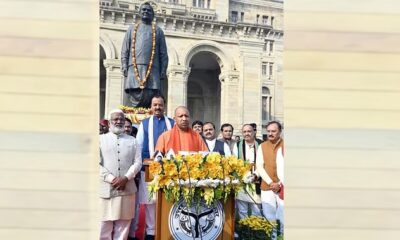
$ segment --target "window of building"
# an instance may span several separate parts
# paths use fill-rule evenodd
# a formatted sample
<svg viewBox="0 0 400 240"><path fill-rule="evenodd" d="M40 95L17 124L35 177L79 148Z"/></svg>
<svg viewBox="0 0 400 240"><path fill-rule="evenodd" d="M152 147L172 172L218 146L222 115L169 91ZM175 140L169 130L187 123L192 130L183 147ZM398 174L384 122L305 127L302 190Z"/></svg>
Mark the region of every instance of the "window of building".
<svg viewBox="0 0 400 240"><path fill-rule="evenodd" d="M243 22L244 22L244 12L241 12L241 14L240 21Z"/></svg>
<svg viewBox="0 0 400 240"><path fill-rule="evenodd" d="M273 63L269 63L269 73L268 71L269 75L268 73L270 79L273 75Z"/></svg>
<svg viewBox="0 0 400 240"><path fill-rule="evenodd" d="M100 1L100 4L104 6L111 6L111 4L112 2L108 0L106 1Z"/></svg>
<svg viewBox="0 0 400 240"><path fill-rule="evenodd" d="M194 7L203 8L207 8L205 7L209 8L210 2L212 0L207 0L208 1L207 3L207 7L206 4L206 0L197 0L193 0L193 5Z"/></svg>
<svg viewBox="0 0 400 240"><path fill-rule="evenodd" d="M274 47L273 49L274 45L273 41L269 41L269 53L272 53L274 51Z"/></svg>
<svg viewBox="0 0 400 240"><path fill-rule="evenodd" d="M261 15L257 14L256 17L256 22L258 25L259 21L259 16Z"/></svg>
<svg viewBox="0 0 400 240"><path fill-rule="evenodd" d="M268 63L264 62L263 64L262 62L262 76L267 76L267 67Z"/></svg>
<svg viewBox="0 0 400 240"><path fill-rule="evenodd" d="M173 4L178 4L179 2L179 0L166 0L166 2L175 3Z"/></svg>
<svg viewBox="0 0 400 240"><path fill-rule="evenodd" d="M238 19L238 12L236 11L232 11L231 14L231 22L232 22L236 23Z"/></svg>
<svg viewBox="0 0 400 240"><path fill-rule="evenodd" d="M263 51L266 52L268 51L269 41L267 40L265 40L263 46Z"/></svg>
<svg viewBox="0 0 400 240"><path fill-rule="evenodd" d="M271 17L271 26L273 26L274 22L274 17Z"/></svg>
<svg viewBox="0 0 400 240"><path fill-rule="evenodd" d="M271 112L272 108L272 95L271 97L270 91L268 87L262 87L262 120L266 122L267 122L272 120L272 116Z"/></svg>
<svg viewBox="0 0 400 240"><path fill-rule="evenodd" d="M268 24L268 16L263 16L262 19L262 24Z"/></svg>

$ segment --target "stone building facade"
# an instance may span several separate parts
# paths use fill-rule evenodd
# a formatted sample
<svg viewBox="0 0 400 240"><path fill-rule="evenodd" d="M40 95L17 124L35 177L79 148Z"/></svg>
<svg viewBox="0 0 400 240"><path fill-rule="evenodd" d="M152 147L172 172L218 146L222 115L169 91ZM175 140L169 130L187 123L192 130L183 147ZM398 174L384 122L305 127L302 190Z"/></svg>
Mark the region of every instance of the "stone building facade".
<svg viewBox="0 0 400 240"><path fill-rule="evenodd" d="M192 120L212 121L219 127L222 123L229 122L235 127L235 134L239 135L242 124L255 122L258 126L257 136L265 135L265 124L270 120L283 120L283 96L282 73L283 39L283 2L274 0L149 0L155 11L156 21L165 33L169 57L168 80L163 83L163 92L167 99L167 114L172 117L174 108L180 105L186 105L192 113ZM105 117L108 111L123 103L124 99L123 82L121 71L120 52L125 32L130 24L134 24L140 20L138 9L143 0L100 0L100 116Z"/></svg>

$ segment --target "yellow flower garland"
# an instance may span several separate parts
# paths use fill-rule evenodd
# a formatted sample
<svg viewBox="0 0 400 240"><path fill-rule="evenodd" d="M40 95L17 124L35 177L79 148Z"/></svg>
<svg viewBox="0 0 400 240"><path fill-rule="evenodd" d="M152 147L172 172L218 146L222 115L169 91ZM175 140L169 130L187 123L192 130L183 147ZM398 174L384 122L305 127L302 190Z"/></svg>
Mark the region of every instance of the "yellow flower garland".
<svg viewBox="0 0 400 240"><path fill-rule="evenodd" d="M251 164L247 161L241 160L233 156L229 157L222 156L218 153L211 153L204 157L200 154L196 154L184 156L178 155L170 159L164 158L160 162L156 161L152 162L149 167L150 173L154 178L152 182L148 185L148 189L150 198L160 189L162 188L168 201L177 201L183 198L189 204L202 198L204 199L207 205L211 205L216 201L223 199L226 200L233 189L236 193L246 187L252 184L243 180L250 174Z"/></svg>
<svg viewBox="0 0 400 240"><path fill-rule="evenodd" d="M142 79L140 78L139 71L137 67L136 58L136 37L137 31L140 25L140 23L137 24L134 30L132 40L132 61L136 78L139 81L140 89L144 89L145 88L145 84L151 72L153 65L156 43L156 24L154 21L152 24L152 47L151 56L149 64L145 77Z"/></svg>

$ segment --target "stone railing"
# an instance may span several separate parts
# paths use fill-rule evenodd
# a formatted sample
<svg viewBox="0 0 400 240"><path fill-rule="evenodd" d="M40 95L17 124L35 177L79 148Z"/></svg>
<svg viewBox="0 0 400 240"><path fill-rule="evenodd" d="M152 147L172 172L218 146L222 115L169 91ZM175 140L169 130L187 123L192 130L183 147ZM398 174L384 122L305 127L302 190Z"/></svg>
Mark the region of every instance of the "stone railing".
<svg viewBox="0 0 400 240"><path fill-rule="evenodd" d="M274 29L269 25L242 23L236 23L216 21L196 18L189 16L181 16L162 13L158 13L156 16L157 25L165 31L166 35L171 35L188 34L192 37L198 36L201 37L211 37L229 39L233 40L238 38L257 39L278 39L282 37L283 31ZM136 10L132 10L115 7L100 6L100 25L102 28L117 29L121 30L126 29L128 25L135 23L139 18Z"/></svg>
<svg viewBox="0 0 400 240"><path fill-rule="evenodd" d="M216 16L216 11L213 9L202 8L192 7L190 10L190 15L194 17L195 18L203 19L208 20L214 20Z"/></svg>
<svg viewBox="0 0 400 240"><path fill-rule="evenodd" d="M165 9L165 14L174 15L185 15L186 13L186 5L182 4L166 2L160 2L157 4L159 4L161 8Z"/></svg>

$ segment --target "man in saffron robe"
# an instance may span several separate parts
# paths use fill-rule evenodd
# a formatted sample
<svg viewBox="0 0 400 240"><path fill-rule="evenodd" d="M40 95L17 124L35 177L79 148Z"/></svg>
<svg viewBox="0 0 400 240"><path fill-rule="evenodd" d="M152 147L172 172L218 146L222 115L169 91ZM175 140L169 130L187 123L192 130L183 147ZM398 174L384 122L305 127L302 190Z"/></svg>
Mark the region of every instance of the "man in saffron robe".
<svg viewBox="0 0 400 240"><path fill-rule="evenodd" d="M208 148L199 134L190 128L190 114L188 109L184 106L180 106L175 109L174 119L176 124L172 129L163 133L158 139L157 144L155 150L160 152L164 154L171 153L176 154L184 152L191 152L208 151Z"/></svg>

